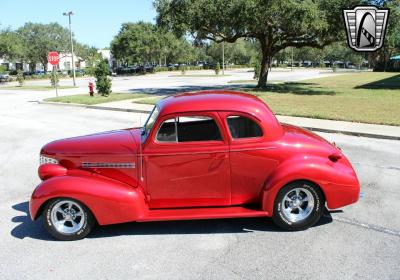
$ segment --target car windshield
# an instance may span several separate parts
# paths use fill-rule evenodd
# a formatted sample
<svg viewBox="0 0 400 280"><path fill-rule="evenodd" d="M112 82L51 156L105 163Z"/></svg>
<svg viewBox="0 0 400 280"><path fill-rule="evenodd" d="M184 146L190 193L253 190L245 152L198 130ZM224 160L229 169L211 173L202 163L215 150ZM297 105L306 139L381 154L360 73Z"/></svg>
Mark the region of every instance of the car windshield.
<svg viewBox="0 0 400 280"><path fill-rule="evenodd" d="M143 132L144 131L146 136L147 136L154 125L155 122L159 114L159 110L157 106L155 106L152 111L145 124L143 128Z"/></svg>

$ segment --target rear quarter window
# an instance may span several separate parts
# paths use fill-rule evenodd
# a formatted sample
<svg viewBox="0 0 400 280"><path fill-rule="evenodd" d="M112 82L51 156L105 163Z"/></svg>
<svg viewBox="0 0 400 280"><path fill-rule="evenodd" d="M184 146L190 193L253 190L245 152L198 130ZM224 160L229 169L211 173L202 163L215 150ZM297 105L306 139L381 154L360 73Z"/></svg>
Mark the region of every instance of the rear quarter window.
<svg viewBox="0 0 400 280"><path fill-rule="evenodd" d="M263 136L263 132L261 128L256 122L249 118L242 116L237 116L233 115L235 116L228 116L227 118L227 122L231 136L234 139L251 138L257 137L261 137Z"/></svg>

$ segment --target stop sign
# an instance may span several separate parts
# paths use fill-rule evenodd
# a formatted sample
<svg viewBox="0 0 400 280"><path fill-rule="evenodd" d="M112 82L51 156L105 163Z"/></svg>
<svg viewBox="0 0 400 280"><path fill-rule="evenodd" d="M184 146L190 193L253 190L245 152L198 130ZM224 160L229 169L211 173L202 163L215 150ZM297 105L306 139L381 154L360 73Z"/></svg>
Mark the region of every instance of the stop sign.
<svg viewBox="0 0 400 280"><path fill-rule="evenodd" d="M53 65L55 65L59 64L59 53L57 52L49 52L48 55L48 62Z"/></svg>

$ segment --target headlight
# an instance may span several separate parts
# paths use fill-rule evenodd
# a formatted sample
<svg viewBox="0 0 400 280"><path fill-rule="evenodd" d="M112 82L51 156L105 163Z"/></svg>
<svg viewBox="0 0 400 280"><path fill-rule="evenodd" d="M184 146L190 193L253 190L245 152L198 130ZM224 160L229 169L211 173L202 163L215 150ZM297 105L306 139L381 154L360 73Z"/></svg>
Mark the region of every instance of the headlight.
<svg viewBox="0 0 400 280"><path fill-rule="evenodd" d="M40 165L47 164L57 164L59 163L58 160L57 160L53 158L48 157L41 155L40 156Z"/></svg>

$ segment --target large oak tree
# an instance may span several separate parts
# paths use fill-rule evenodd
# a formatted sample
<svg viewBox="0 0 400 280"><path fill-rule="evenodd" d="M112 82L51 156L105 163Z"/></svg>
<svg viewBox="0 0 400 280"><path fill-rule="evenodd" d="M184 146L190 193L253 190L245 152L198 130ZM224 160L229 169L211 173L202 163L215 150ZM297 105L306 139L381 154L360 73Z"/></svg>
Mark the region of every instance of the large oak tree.
<svg viewBox="0 0 400 280"><path fill-rule="evenodd" d="M242 37L258 39L261 47L261 68L258 87L266 86L269 66L274 55L287 47L302 47L306 46L321 48L326 45L344 38L344 25L342 17L342 9L352 7L361 1L354 0L230 0L155 0L154 5L158 14L157 23L174 31L178 36L188 34L199 40L209 39L218 42L226 41L231 43Z"/></svg>

